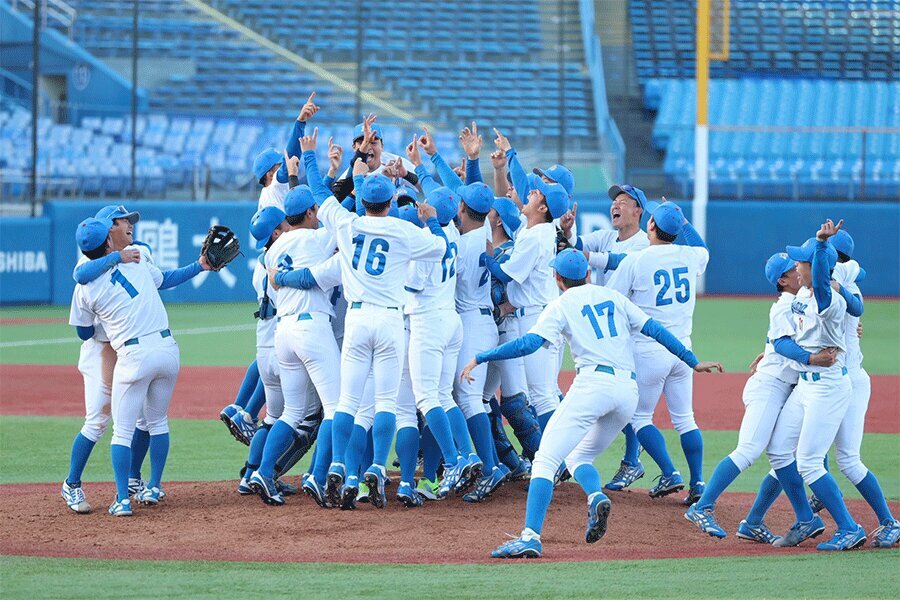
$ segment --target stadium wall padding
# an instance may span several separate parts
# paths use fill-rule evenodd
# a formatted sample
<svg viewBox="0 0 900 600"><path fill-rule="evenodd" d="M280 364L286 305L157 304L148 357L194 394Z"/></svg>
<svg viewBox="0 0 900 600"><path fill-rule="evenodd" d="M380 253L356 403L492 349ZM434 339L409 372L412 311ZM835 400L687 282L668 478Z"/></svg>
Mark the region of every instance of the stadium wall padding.
<svg viewBox="0 0 900 600"><path fill-rule="evenodd" d="M900 296L900 203L861 204L711 201L708 213L707 242L711 252L706 285L707 293L769 295L773 293L762 272L767 257L790 244L798 244L813 235L824 218L843 219L856 241L856 256L869 275L862 287L867 296ZM232 227L241 239L243 254L224 273L203 275L175 289L162 292L165 302L223 302L255 300L250 278L257 255L249 240L248 224L256 205L252 202L189 202L144 200L127 202L128 208L142 213L135 230L135 239L150 245L157 263L164 271L196 261L204 235L212 224L220 223ZM42 218L3 218L0 228L0 304L46 303L69 305L74 284L71 273L79 254L74 239L76 224L109 202L77 202L69 200L46 202ZM609 226L609 200L578 196L579 232ZM679 202L687 216L691 217L691 202ZM650 213L645 211L644 226Z"/></svg>

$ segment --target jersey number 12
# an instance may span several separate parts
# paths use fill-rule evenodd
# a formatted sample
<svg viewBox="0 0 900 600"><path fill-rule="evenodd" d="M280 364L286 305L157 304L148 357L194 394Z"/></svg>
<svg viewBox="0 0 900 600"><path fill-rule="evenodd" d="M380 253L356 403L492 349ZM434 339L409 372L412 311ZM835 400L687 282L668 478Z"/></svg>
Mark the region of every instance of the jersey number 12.
<svg viewBox="0 0 900 600"><path fill-rule="evenodd" d="M607 318L608 337L617 337L617 332L614 321L614 305L612 301L608 301L592 306L586 304L581 312L589 321L598 339L603 339L604 335L600 325L599 318L605 313Z"/></svg>

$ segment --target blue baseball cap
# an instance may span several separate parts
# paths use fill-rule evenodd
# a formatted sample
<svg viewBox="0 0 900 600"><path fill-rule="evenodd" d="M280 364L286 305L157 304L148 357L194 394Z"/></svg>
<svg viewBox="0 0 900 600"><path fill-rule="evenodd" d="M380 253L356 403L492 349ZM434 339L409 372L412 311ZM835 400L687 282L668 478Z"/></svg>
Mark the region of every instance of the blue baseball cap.
<svg viewBox="0 0 900 600"><path fill-rule="evenodd" d="M268 148L259 153L254 160L253 167L253 173L257 181L262 185L263 176L276 165L281 165L283 161L283 153L273 148Z"/></svg>
<svg viewBox="0 0 900 600"><path fill-rule="evenodd" d="M513 201L505 197L495 197L492 208L498 213L504 230L510 239L514 240L517 231L521 225L520 211Z"/></svg>
<svg viewBox="0 0 900 600"><path fill-rule="evenodd" d="M428 196L428 203L432 205L437 211L437 219L442 226L447 225L457 215L460 198L451 190L447 186L442 186L432 191Z"/></svg>
<svg viewBox="0 0 900 600"><path fill-rule="evenodd" d="M815 250L817 241L815 237L807 239L801 246L787 246L786 250L789 257L798 262L804 262L811 263ZM826 258L828 262L829 270L834 268L837 262L837 251L830 242L826 242Z"/></svg>
<svg viewBox="0 0 900 600"><path fill-rule="evenodd" d="M475 212L487 214L492 207L494 200L494 195L492 189L482 182L477 182L466 185L457 188L457 192L464 203Z"/></svg>
<svg viewBox="0 0 900 600"><path fill-rule="evenodd" d="M561 277L568 279L577 280L583 279L587 276L588 266L588 262L583 252L569 248L557 254L551 265Z"/></svg>
<svg viewBox="0 0 900 600"><path fill-rule="evenodd" d="M670 235L677 237L682 232L685 221L684 215L681 209L675 203L667 201L662 203L653 210L652 217L658 228L662 231Z"/></svg>
<svg viewBox="0 0 900 600"><path fill-rule="evenodd" d="M399 218L412 224L418 227L424 227L424 225L418 216L418 210L416 206L410 204L400 207L399 208Z"/></svg>
<svg viewBox="0 0 900 600"><path fill-rule="evenodd" d="M353 142L362 139L364 136L364 123L359 123L354 127L353 138ZM383 130L379 124L376 123L372 125L372 128L375 133L377 139L384 139Z"/></svg>
<svg viewBox="0 0 900 600"><path fill-rule="evenodd" d="M267 206L257 211L251 219L250 226L250 233L256 241L256 249L260 250L265 247L273 233L285 219L285 212L275 206Z"/></svg>
<svg viewBox="0 0 900 600"><path fill-rule="evenodd" d="M537 168L533 169L533 173L541 177L545 177L556 183L560 184L566 190L567 194L571 196L574 190L574 178L570 170L566 167L560 164L556 164L548 169L544 170Z"/></svg>
<svg viewBox="0 0 900 600"><path fill-rule="evenodd" d="M308 185L300 185L291 189L286 196L284 202L284 211L286 215L294 216L303 214L310 208L317 204Z"/></svg>
<svg viewBox="0 0 900 600"><path fill-rule="evenodd" d="M845 230L841 229L833 236L829 240L834 247L836 251L850 258L852 258L855 246L852 236Z"/></svg>
<svg viewBox="0 0 900 600"><path fill-rule="evenodd" d="M550 184L537 177L535 188L543 194L550 214L553 219L559 218L569 210L569 198L568 194L563 186L557 183Z"/></svg>
<svg viewBox="0 0 900 600"><path fill-rule="evenodd" d="M361 191L361 199L371 204L377 204L386 202L392 199L396 191L394 184L385 176L381 174L366 176Z"/></svg>
<svg viewBox="0 0 900 600"><path fill-rule="evenodd" d="M109 231L113 224L111 220L107 218L102 218L90 217L81 222L77 227L75 236L77 244L82 251L89 251L94 250L102 246L109 236Z"/></svg>
<svg viewBox="0 0 900 600"><path fill-rule="evenodd" d="M410 188L405 185L397 185L396 199L399 204L401 198L404 198L404 202L408 202L417 203L418 199L415 193Z"/></svg>
<svg viewBox="0 0 900 600"><path fill-rule="evenodd" d="M109 219L110 221L114 221L118 219L127 219L131 224L135 224L140 218L140 213L133 211L128 211L123 205L109 205L102 208L96 213L95 218L100 219Z"/></svg>
<svg viewBox="0 0 900 600"><path fill-rule="evenodd" d="M794 268L796 262L790 258L786 252L779 252L771 256L767 261L765 267L765 274L766 278L772 285L777 287L778 281L784 273Z"/></svg>
<svg viewBox="0 0 900 600"><path fill-rule="evenodd" d="M647 204L647 200L644 192L640 189L627 184L615 184L609 188L608 193L611 200L615 200L618 195L623 193L636 200L637 203L640 208L645 209Z"/></svg>
<svg viewBox="0 0 900 600"><path fill-rule="evenodd" d="M388 211L388 216L396 218L400 218L399 206L395 200L392 200Z"/></svg>

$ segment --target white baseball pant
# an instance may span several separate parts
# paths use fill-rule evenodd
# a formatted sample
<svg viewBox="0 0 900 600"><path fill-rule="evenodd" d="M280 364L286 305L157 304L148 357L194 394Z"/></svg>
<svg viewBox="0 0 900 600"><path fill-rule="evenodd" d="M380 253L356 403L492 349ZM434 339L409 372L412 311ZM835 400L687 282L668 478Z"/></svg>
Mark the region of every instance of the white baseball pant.
<svg viewBox="0 0 900 600"><path fill-rule="evenodd" d="M458 314L453 310L440 310L409 315L410 336L409 341L409 368L413 392L415 396L418 409L424 414L439 406L448 411L456 406L452 395L458 357L463 341L462 323Z"/></svg>
<svg viewBox="0 0 900 600"><path fill-rule="evenodd" d="M768 374L756 373L750 377L745 385L742 397L745 409L740 428L737 446L728 456L738 469L743 472L765 451L768 446L781 411L793 390L794 386Z"/></svg>
<svg viewBox="0 0 900 600"><path fill-rule="evenodd" d="M340 395L340 352L334 337L329 315L317 312L308 314L310 319L298 320L296 315L280 318L275 337L275 345L284 404L281 420L296 428L304 418L314 412L316 402L321 401L325 419L333 419Z"/></svg>
<svg viewBox="0 0 900 600"><path fill-rule="evenodd" d="M861 482L867 475L868 469L861 460L860 451L864 430L864 423L871 393L871 380L867 372L861 368L848 370L851 387L851 397L847 411L839 428L835 440L835 449L836 461L841 472L855 485Z"/></svg>
<svg viewBox="0 0 900 600"><path fill-rule="evenodd" d="M403 367L397 403L396 422L396 427L397 431L405 427L413 427L418 429L418 422L416 402L415 396L413 390L410 370L408 353L404 360ZM409 350L410 333L408 318L406 318L405 323L406 346Z"/></svg>
<svg viewBox="0 0 900 600"><path fill-rule="evenodd" d="M667 407L674 427L678 433L682 435L698 428L695 421L692 405L693 370L679 359L657 344L635 344L635 368L639 393L638 405L631 422L635 431L652 424L653 414L660 398L661 393L665 394Z"/></svg>
<svg viewBox="0 0 900 600"><path fill-rule="evenodd" d="M485 309L468 311L458 314L462 323L463 336L462 345L459 352L453 386L455 400L467 420L475 415L486 413L483 400L485 391L489 363L480 365L471 371L471 376L475 379L471 384L467 381L460 382L458 375L466 364L479 353L494 348L498 343L498 332L490 310Z"/></svg>
<svg viewBox="0 0 900 600"><path fill-rule="evenodd" d="M544 347L533 353L523 357L525 379L527 384L529 402L535 409L538 416L554 411L559 403L557 381L558 383L557 359L559 348L555 340L550 340L552 346ZM518 309L514 315L509 318L516 328L516 337L527 335L538 319L543 307L536 306ZM504 388L501 393L505 396L510 396Z"/></svg>
<svg viewBox="0 0 900 600"><path fill-rule="evenodd" d="M280 418L284 409L284 402L278 357L274 345L264 347L257 347L257 363L260 375L265 391L265 398L266 414L263 422L270 426Z"/></svg>
<svg viewBox="0 0 900 600"><path fill-rule="evenodd" d="M116 362L116 353L108 342L101 342L91 338L82 343L79 354L78 368L82 375L84 383L85 403L85 421L81 431L83 436L93 442L97 442L106 430L110 419L110 405L113 374Z"/></svg>

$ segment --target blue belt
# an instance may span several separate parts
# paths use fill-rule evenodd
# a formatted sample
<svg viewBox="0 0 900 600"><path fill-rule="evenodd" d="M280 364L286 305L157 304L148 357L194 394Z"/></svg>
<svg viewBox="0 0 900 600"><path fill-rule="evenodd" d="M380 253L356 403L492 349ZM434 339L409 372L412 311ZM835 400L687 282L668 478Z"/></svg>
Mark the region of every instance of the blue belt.
<svg viewBox="0 0 900 600"><path fill-rule="evenodd" d="M352 302L350 306L351 309L357 309L362 308L364 303L362 302ZM399 308L397 307L377 307L380 308L385 308L391 310L399 310ZM377 305L369 304L369 306L375 306Z"/></svg>
<svg viewBox="0 0 900 600"><path fill-rule="evenodd" d="M800 378L806 381L811 381L816 382L821 379L821 374L817 372L800 372ZM846 367L842 367L841 371L841 375L843 376L847 375L848 371Z"/></svg>
<svg viewBox="0 0 900 600"><path fill-rule="evenodd" d="M286 315L277 317L277 321L280 322L285 319L291 318L292 320L301 321L313 320L313 314L306 312L303 313ZM333 318L329 315L328 318L330 322Z"/></svg>
<svg viewBox="0 0 900 600"><path fill-rule="evenodd" d="M533 314L533 310L536 307L527 307L532 309L526 313L526 308L519 308L514 310L513 315L519 317L527 316L525 314ZM538 312L542 311L547 305L542 305L544 306L540 306Z"/></svg>
<svg viewBox="0 0 900 600"><path fill-rule="evenodd" d="M615 375L615 370L613 367L605 365L598 365L591 369L595 372L600 372L612 375ZM631 380L636 380L636 373L631 371L630 376ZM579 373L583 370L580 368L576 370L576 373Z"/></svg>
<svg viewBox="0 0 900 600"><path fill-rule="evenodd" d="M123 346L139 345L140 341L140 338L133 338L124 342ZM165 329L157 333L163 338L167 338L172 336L170 329Z"/></svg>
<svg viewBox="0 0 900 600"><path fill-rule="evenodd" d="M480 314L488 316L492 316L493 312L489 309L485 308L479 308Z"/></svg>

